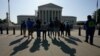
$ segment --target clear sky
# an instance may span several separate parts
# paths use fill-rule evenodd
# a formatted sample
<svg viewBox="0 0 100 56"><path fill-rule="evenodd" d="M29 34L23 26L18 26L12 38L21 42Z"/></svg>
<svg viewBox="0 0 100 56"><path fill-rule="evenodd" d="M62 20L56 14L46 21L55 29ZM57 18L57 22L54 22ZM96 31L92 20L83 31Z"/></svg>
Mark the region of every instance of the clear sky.
<svg viewBox="0 0 100 56"><path fill-rule="evenodd" d="M11 21L15 22L16 24L17 22L17 16L20 15L35 15L35 10L39 9L38 8L38 6L43 5L49 3L53 3L62 7L63 7L62 14L62 15L67 16L76 16L77 17L77 21L85 21L88 14L89 15L90 14L91 16L96 9L96 2L98 1L94 0L10 0L10 5L11 9L10 7L11 11ZM6 13L8 10L8 6L7 8L8 4L8 0L0 0L0 17L1 19L5 19L6 17ZM100 9L100 0L99 1L99 5L98 3Z"/></svg>

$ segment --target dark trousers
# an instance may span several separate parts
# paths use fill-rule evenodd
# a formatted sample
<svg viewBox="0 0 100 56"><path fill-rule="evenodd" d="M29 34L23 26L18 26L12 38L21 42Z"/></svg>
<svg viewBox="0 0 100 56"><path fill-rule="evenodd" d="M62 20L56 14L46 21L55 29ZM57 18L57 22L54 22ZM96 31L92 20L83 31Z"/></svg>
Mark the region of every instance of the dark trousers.
<svg viewBox="0 0 100 56"><path fill-rule="evenodd" d="M37 38L40 39L41 32L40 29L37 29Z"/></svg>
<svg viewBox="0 0 100 56"><path fill-rule="evenodd" d="M61 30L61 36L64 35L64 30Z"/></svg>
<svg viewBox="0 0 100 56"><path fill-rule="evenodd" d="M43 40L46 40L46 30L43 30Z"/></svg>
<svg viewBox="0 0 100 56"><path fill-rule="evenodd" d="M20 28L20 35L22 35L22 28Z"/></svg>
<svg viewBox="0 0 100 56"><path fill-rule="evenodd" d="M70 33L70 30L66 30L66 37L68 34L68 36L72 35Z"/></svg>
<svg viewBox="0 0 100 56"><path fill-rule="evenodd" d="M22 29L22 33L25 37L26 35L26 28Z"/></svg>
<svg viewBox="0 0 100 56"><path fill-rule="evenodd" d="M90 42L90 44L93 44L93 39L95 30L91 30L91 31L86 30L86 40L84 41L88 42L88 38ZM91 38L89 38L89 37L90 37Z"/></svg>
<svg viewBox="0 0 100 56"><path fill-rule="evenodd" d="M33 31L33 29L31 28L29 29L28 30L28 36L31 35L32 35Z"/></svg>

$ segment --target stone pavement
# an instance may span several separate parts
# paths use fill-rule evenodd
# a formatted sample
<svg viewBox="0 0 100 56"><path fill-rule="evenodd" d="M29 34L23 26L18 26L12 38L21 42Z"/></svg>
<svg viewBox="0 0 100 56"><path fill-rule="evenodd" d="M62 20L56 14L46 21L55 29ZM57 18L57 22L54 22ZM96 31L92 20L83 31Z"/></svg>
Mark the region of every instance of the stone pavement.
<svg viewBox="0 0 100 56"><path fill-rule="evenodd" d="M10 31L10 34L6 35L6 31L5 33L4 31L5 34L3 34L1 35L0 33L0 56L100 56L100 36L97 35L97 30L95 33L94 41L94 45L90 45L89 43L84 42L85 36L85 32L86 31L82 30L82 36L78 36L78 30L74 30L70 33L72 33L71 35L73 36L69 37L65 37L55 38L57 39L47 37L47 40L43 41L41 39L41 41L36 39L36 33L34 33L34 39L30 40L32 39L26 40L28 39L26 36L26 38L20 35L20 31L18 29L16 35L12 35L12 31Z"/></svg>

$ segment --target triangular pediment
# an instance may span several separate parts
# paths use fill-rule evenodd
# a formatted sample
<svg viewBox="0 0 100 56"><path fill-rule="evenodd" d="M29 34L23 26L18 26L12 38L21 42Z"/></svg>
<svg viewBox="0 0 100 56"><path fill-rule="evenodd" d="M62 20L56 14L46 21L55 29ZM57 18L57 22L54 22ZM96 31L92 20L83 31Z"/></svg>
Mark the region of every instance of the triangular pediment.
<svg viewBox="0 0 100 56"><path fill-rule="evenodd" d="M56 8L63 8L60 6L56 5L52 3L47 3L49 4L42 5L38 7L45 7Z"/></svg>

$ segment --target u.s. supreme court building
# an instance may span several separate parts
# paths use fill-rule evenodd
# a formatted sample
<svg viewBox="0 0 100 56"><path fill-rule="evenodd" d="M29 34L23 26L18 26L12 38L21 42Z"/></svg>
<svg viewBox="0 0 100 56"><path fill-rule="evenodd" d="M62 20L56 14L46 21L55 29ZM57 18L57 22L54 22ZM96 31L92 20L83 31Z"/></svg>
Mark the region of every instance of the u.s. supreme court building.
<svg viewBox="0 0 100 56"><path fill-rule="evenodd" d="M26 22L28 18L32 19L34 21L38 18L39 19L43 22L49 23L51 19L53 22L56 18L62 22L65 22L63 23L68 22L71 24L76 24L76 21L77 17L73 16L62 16L62 7L51 3L50 3L48 4L47 4L39 6L37 11L36 15L19 15L17 16L18 24L22 24L21 23L24 19Z"/></svg>

